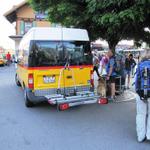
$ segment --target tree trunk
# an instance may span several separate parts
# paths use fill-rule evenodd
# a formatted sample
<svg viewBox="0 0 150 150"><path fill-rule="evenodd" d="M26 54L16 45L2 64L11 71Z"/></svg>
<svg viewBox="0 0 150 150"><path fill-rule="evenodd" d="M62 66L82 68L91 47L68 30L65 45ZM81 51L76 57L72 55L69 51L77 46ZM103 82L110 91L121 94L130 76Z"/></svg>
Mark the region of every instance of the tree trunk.
<svg viewBox="0 0 150 150"><path fill-rule="evenodd" d="M115 50L116 46L118 43L118 41L108 41L109 49L112 50L112 51L115 55Z"/></svg>
<svg viewBox="0 0 150 150"><path fill-rule="evenodd" d="M109 49L112 50L113 53L115 53L115 49L116 45L110 45L109 43Z"/></svg>

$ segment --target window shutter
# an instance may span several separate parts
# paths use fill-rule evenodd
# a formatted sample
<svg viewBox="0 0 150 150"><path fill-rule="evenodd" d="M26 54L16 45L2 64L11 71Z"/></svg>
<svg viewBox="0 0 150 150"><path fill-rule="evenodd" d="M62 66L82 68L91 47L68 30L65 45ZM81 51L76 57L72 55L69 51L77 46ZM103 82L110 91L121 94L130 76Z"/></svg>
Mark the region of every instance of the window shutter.
<svg viewBox="0 0 150 150"><path fill-rule="evenodd" d="M24 33L24 21L20 21L20 34L23 35Z"/></svg>
<svg viewBox="0 0 150 150"><path fill-rule="evenodd" d="M36 21L33 21L32 26L35 27L36 27Z"/></svg>

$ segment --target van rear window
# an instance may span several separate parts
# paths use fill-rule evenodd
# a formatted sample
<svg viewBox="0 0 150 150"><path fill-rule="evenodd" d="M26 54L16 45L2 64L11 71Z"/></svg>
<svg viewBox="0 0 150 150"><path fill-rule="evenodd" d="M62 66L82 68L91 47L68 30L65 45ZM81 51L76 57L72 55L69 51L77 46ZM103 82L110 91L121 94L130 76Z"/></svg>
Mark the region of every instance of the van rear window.
<svg viewBox="0 0 150 150"><path fill-rule="evenodd" d="M36 66L63 66L67 63L69 63L71 65L91 65L92 63L92 57L90 49L90 44L89 42L77 41L67 41L63 42L57 41L32 41L30 53L29 58L29 66L35 67Z"/></svg>

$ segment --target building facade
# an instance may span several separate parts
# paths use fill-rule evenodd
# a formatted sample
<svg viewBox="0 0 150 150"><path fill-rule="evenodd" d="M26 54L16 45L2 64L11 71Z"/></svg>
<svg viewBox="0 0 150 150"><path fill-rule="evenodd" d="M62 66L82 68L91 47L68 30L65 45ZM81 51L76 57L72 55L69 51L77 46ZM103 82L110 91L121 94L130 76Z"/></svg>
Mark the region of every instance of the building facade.
<svg viewBox="0 0 150 150"><path fill-rule="evenodd" d="M45 12L35 12L30 6L27 2L28 1L24 1L18 5L15 6L7 12L4 15L9 22L15 24L16 35L14 35L8 36L15 41L15 50L18 50L19 44L23 36L30 28L35 27L47 27L54 26L52 27L60 26L57 24L51 24L47 19L47 13Z"/></svg>

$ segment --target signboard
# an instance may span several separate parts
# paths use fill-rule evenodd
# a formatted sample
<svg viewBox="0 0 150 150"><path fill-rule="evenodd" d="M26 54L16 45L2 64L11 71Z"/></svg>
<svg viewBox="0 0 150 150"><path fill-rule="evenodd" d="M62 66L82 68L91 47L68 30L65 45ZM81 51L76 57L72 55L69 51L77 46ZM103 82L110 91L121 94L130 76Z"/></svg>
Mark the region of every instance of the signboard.
<svg viewBox="0 0 150 150"><path fill-rule="evenodd" d="M48 13L43 11L40 11L35 13L35 18L38 19L46 19L48 17Z"/></svg>

